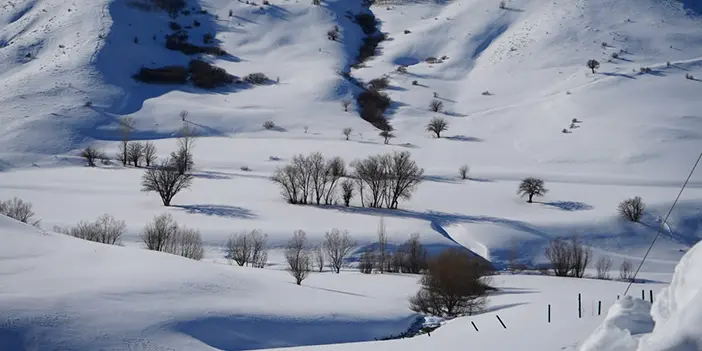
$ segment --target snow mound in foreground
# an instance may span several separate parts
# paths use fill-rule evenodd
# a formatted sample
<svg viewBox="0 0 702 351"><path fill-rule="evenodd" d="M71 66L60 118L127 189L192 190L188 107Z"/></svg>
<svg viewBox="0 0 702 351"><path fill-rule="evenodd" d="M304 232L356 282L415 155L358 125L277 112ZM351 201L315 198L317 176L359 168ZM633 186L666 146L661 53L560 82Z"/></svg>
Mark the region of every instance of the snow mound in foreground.
<svg viewBox="0 0 702 351"><path fill-rule="evenodd" d="M702 244L698 242L682 259L677 266L670 286L662 290L660 295L652 306L645 301L626 296L611 308L604 322L582 345L581 351L599 350L604 351L689 351L702 350L702 281L702 277L699 273L702 269Z"/></svg>
<svg viewBox="0 0 702 351"><path fill-rule="evenodd" d="M607 316L604 321L586 341L582 344L581 351L632 351L637 349L637 341L635 336L640 334L649 333L653 330L654 322L650 314L651 307L650 303L640 299L635 299L630 296L626 296L610 308Z"/></svg>
<svg viewBox="0 0 702 351"><path fill-rule="evenodd" d="M681 260L677 266L670 286L662 290L660 296L653 306L651 312L652 316L656 323L653 333L642 340L639 350L644 351L662 350L675 351L702 350L702 273L702 244L697 243Z"/></svg>

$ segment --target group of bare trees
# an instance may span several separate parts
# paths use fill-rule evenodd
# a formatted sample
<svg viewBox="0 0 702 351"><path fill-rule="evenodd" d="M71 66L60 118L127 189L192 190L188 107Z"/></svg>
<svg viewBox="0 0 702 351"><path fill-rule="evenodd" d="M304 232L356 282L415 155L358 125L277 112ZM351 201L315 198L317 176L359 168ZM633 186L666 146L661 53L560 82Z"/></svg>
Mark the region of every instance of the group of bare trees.
<svg viewBox="0 0 702 351"><path fill-rule="evenodd" d="M268 235L263 233L259 230L253 230L251 231L245 231L234 235L229 238L226 245L227 258L234 261L240 266L244 266L249 265L258 268L265 268L268 259L267 246Z"/></svg>
<svg viewBox="0 0 702 351"><path fill-rule="evenodd" d="M81 221L74 227L70 228L54 227L54 231L60 233L72 236L78 238L105 244L116 245L121 245L121 236L126 232L127 228L125 222L121 220L117 220L108 214L104 214L95 221L93 222Z"/></svg>
<svg viewBox="0 0 702 351"><path fill-rule="evenodd" d="M141 233L140 237L146 249L156 251L160 251L178 255L195 260L201 260L204 255L204 250L201 235L197 230L178 225L170 214L162 214L154 218L151 223L147 224Z"/></svg>
<svg viewBox="0 0 702 351"><path fill-rule="evenodd" d="M127 116L120 118L120 126L119 130L121 138L121 142L117 153L116 158L125 167L130 164L136 167L141 167L143 161L146 165L146 167L150 167L156 159L156 147L152 142L148 141L144 143L137 141L132 141L132 134L135 128L135 121L132 117ZM82 152L85 156L87 148ZM84 156L88 162L91 166L89 159Z"/></svg>
<svg viewBox="0 0 702 351"><path fill-rule="evenodd" d="M414 311L430 315L452 317L475 314L483 309L487 301L487 294L492 289L489 285L493 270L490 265L480 260L464 250L456 249L448 249L429 261L427 270L421 280L422 287L416 295L410 299L410 308Z"/></svg>
<svg viewBox="0 0 702 351"><path fill-rule="evenodd" d="M323 203L328 205L336 203L338 186L341 186L341 197L345 205L349 206L356 189L360 195L362 206L396 208L401 199L409 199L416 187L421 182L423 170L410 158L410 152L396 152L391 154L375 155L352 163L350 173L346 168L344 160L338 157L325 160L321 153L313 153L307 156L299 155L294 157L290 164L276 170L271 180L280 186L284 197L290 204L298 204Z"/></svg>
<svg viewBox="0 0 702 351"><path fill-rule="evenodd" d="M585 270L591 261L592 251L582 243L577 236L573 236L567 240L559 239L555 239L551 241L545 251L546 258L550 261L555 276L568 276L580 278L584 276Z"/></svg>
<svg viewBox="0 0 702 351"><path fill-rule="evenodd" d="M35 214L32 209L32 204L16 197L9 200L0 201L0 215L4 215L11 218L21 222L30 224L34 226L38 227L41 221L35 218Z"/></svg>
<svg viewBox="0 0 702 351"><path fill-rule="evenodd" d="M381 218L378 228L377 235L377 241L363 251L361 255L358 267L361 273L369 274L374 272L383 273L387 272L392 273L400 273L419 274L425 271L427 267L428 256L427 252L421 243L419 234L415 233L413 234L393 252L389 247L386 227L383 219Z"/></svg>
<svg viewBox="0 0 702 351"><path fill-rule="evenodd" d="M192 183L193 176L191 172L194 166L192 152L197 134L193 128L186 126L181 129L177 142L178 148L176 151L172 152L170 157L162 161L160 165L148 168L142 177L142 192L154 192L158 193L164 206L170 206L172 199L181 191L190 187Z"/></svg>
<svg viewBox="0 0 702 351"><path fill-rule="evenodd" d="M276 170L271 180L281 186L282 194L290 204L302 204L315 203L319 205L322 201L326 204L332 204L335 199L337 185L342 177L346 176L346 166L342 158L336 157L329 160L325 160L321 153L316 152L306 156L298 155L293 158L290 164Z"/></svg>
<svg viewBox="0 0 702 351"><path fill-rule="evenodd" d="M325 238L322 244L314 247L309 244L305 232L301 230L296 230L285 248L286 269L293 277L298 285L301 285L302 281L308 277L311 271L315 268L321 273L326 265L335 273L339 273L344 263L349 257L356 245L347 231L341 231L335 228L325 234Z"/></svg>

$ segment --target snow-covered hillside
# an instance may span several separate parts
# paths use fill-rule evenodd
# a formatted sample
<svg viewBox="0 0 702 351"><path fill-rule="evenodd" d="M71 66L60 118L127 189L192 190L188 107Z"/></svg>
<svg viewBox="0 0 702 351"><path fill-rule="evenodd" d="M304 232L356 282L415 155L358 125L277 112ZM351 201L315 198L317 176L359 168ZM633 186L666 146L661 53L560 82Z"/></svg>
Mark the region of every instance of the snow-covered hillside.
<svg viewBox="0 0 702 351"><path fill-rule="evenodd" d="M694 0L509 0L503 10L492 0L382 1L366 9L360 0L323 0L317 7L308 1L272 0L269 4L224 0L191 0L175 19L146 0L14 0L0 5L0 201L16 196L32 203L43 229L70 226L106 213L127 222L126 248L104 247L2 221L0 270L10 278L0 281L0 306L14 320L6 341L37 334L37 343L97 324L100 330L65 341L68 348L111 347L123 341L135 349L200 347L191 337L218 349L243 349L366 340L402 331L413 319L405 298L416 291L415 277L371 277L352 274L309 279L320 299L307 299L310 289L288 286L289 278L282 271L237 269L216 264L224 261L221 247L232 233L258 228L269 235L269 245L279 249L300 228L317 245L330 228L348 229L360 248L373 244L380 218L384 218L391 244L401 244L414 232L433 251L458 244L502 267L515 250L521 263L544 264L544 249L552 238L578 235L593 250L595 258L610 256L616 268L624 260L638 263L659 228L664 229L642 270L645 278L666 283L679 260L702 236L702 172L696 171L667 223L661 222L702 149L702 7ZM320 151L326 157L340 156L347 162L390 151L409 151L425 174L414 196L394 210L364 208L356 198L350 207L287 205L269 176L297 155ZM132 116L136 123L132 138L153 141L162 160L175 149L175 133L185 125L196 129L194 183L165 208L155 194L139 192L143 170L114 164L88 168L77 155L80 148L93 145L114 156L120 139L120 117ZM561 335L562 342L532 345L535 351L576 346L604 317L593 318L575 332L572 324L557 325L558 333L529 323L531 315L543 315L543 303L567 304L577 292L597 292L598 298L611 304L624 287L620 283L588 281L569 282L547 277L515 276L500 282L503 287L540 291L492 299L525 335ZM239 78L260 71L271 79L263 85L237 84L205 91L190 84L171 85L145 84L132 78L140 69L186 64L197 56ZM181 224L200 230L208 250L205 264L136 249L143 226L160 213L170 213ZM253 318L283 331L296 323L316 329L315 317L327 323L336 314L343 316L338 329L359 331L311 341L292 334L264 343L234 339L208 341L187 333L205 328L240 328L239 318ZM393 101L386 114L396 137L386 146L376 128L361 118L354 100L346 113L341 101L354 99L362 89L356 85L387 75L390 85L385 91ZM374 14L388 39L380 43L375 57L355 66L364 33L353 17L360 13ZM165 48L173 26L182 27L194 44L218 45L227 55L188 55ZM626 222L616 215L619 201L640 195L648 206L641 223ZM549 192L530 205L516 194L520 179L533 176L544 179ZM436 333L441 345L451 348L460 330L473 328L467 320L451 322ZM425 130L432 117L445 117L450 127L438 139ZM81 284L105 273L116 277L94 286ZM513 349L518 339L501 338L497 349ZM470 166L469 179L459 180L458 168ZM594 74L584 63L593 58L601 64ZM444 104L441 112L430 112L432 99ZM339 27L339 39L329 41L327 31ZM137 321L112 317L123 311ZM349 141L342 134L342 128L353 128ZM264 129L266 121L273 121L278 128ZM402 347L411 341L396 341L392 347ZM87 298L86 308L75 307ZM34 296L25 292L41 287Z"/></svg>

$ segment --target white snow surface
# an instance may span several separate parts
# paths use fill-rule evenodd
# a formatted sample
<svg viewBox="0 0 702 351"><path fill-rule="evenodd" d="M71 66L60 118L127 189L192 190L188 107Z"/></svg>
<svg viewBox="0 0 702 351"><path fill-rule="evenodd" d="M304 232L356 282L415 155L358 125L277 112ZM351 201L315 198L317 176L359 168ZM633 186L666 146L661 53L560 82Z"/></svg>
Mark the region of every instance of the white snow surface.
<svg viewBox="0 0 702 351"><path fill-rule="evenodd" d="M295 229L304 229L314 245L332 228L348 229L361 249L374 241L379 218L384 217L392 247L416 232L432 253L449 246L462 246L502 267L516 247L520 263L541 264L549 239L577 234L594 251L594 258L611 257L615 270L624 259L637 264L659 228L663 230L639 276L647 282L631 290L661 290L683 255L702 237L702 172L694 173L669 221L661 223L702 145L702 6L694 0L509 0L505 11L489 0L391 1L370 7L390 39L380 44L378 55L350 73L364 82L387 74L392 86L386 91L394 102L388 115L397 137L385 146L374 128L358 116L354 102L346 113L340 104L359 90L338 74L354 63L364 33L348 16L364 11L359 0L327 0L317 7L307 1L275 0L265 7L227 0L187 0L191 14L174 19L182 26L201 25L188 29L192 42L200 44L204 33L212 33L230 56L204 58L238 76L260 71L280 83L205 91L191 86L146 85L130 78L139 68L186 64L191 57L164 48L170 18L161 11L144 11L145 0L16 0L0 5L0 201L16 196L31 202L44 230L71 226L107 213L128 223L123 248L98 245L0 219L0 349L241 350L371 340L404 331L416 318L406 301L418 288L416 277L400 275L314 274L298 288L279 267L278 251L271 252L273 269L257 270L226 265L221 246L232 233L261 228L274 250L283 246ZM622 282L501 275L494 284L507 292L491 297L487 314L450 321L429 337L334 347L366 351L454 349L470 341L477 349L574 350L605 319L592 307L601 300L605 311L626 288ZM426 174L416 193L397 210L360 208L357 198L350 206L288 206L268 176L294 156L317 151L351 161L373 154L408 150ZM190 112L185 123L198 130L193 187L177 195L171 207L164 209L156 195L139 192L143 170L112 165L87 168L76 155L80 148L94 144L113 156L117 149L119 117L129 115L137 121L134 139L155 141L161 160L174 149L182 109ZM697 305L700 280L678 272L671 285L653 304L654 332L645 338L653 348L699 349ZM138 235L146 223L160 213L171 213L179 223L200 230L208 250L203 263L139 249ZM543 177L550 192L530 205L514 193L520 180L528 176ZM641 223L624 222L615 213L619 201L640 195L648 205ZM433 116L446 117L451 127L438 140L424 130ZM579 320L574 312L577 293L583 293L588 314ZM619 312L637 313L640 303L621 297ZM434 92L444 104L443 114L427 111ZM690 254L676 270L693 270L699 260ZM326 32L337 24L341 31L340 41L327 40ZM595 75L584 66L588 59L598 59L602 65ZM463 163L470 167L470 180L459 180L457 171ZM547 305L552 304L554 323L544 322ZM340 132L345 126L355 130L347 142ZM429 57L448 57L439 65L424 62ZM279 130L263 130L262 123L273 120ZM616 314L606 322L623 329ZM495 313L507 322L506 331L496 322ZM407 65L407 73L397 73L398 65Z"/></svg>

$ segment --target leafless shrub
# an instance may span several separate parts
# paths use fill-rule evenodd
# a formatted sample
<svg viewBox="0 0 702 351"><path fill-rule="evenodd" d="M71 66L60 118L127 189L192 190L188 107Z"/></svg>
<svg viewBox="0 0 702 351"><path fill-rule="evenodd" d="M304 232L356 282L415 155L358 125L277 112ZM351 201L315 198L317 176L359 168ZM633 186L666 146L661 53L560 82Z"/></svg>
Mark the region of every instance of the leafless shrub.
<svg viewBox="0 0 702 351"><path fill-rule="evenodd" d="M141 167L141 162L144 157L144 145L140 142L131 142L128 147L127 155L129 160L133 165L135 167Z"/></svg>
<svg viewBox="0 0 702 351"><path fill-rule="evenodd" d="M156 154L157 150L155 146L152 142L148 141L144 144L143 152L143 156L146 166L146 167L150 167L152 163L154 163L157 158Z"/></svg>
<svg viewBox="0 0 702 351"><path fill-rule="evenodd" d="M58 227L54 227L54 231L86 240L113 245L120 245L121 237L126 231L126 226L125 222L116 220L111 216L106 213L98 218L95 222L80 222L74 227L67 229Z"/></svg>
<svg viewBox="0 0 702 351"><path fill-rule="evenodd" d="M390 86L390 82L388 78L386 77L382 77L380 78L372 79L369 83L368 85L370 89L373 89L377 91L381 90L386 89Z"/></svg>
<svg viewBox="0 0 702 351"><path fill-rule="evenodd" d="M544 196L549 190L545 188L543 180L536 178L530 178L532 177L523 179L519 186L517 194L521 195L523 197L528 196L528 203L532 203L533 196Z"/></svg>
<svg viewBox="0 0 702 351"><path fill-rule="evenodd" d="M275 128L276 128L276 126L274 122L270 120L266 121L262 124L263 128L267 130L271 130Z"/></svg>
<svg viewBox="0 0 702 351"><path fill-rule="evenodd" d="M462 165L459 169L459 175L462 180L464 180L468 179L469 167L466 165Z"/></svg>
<svg viewBox="0 0 702 351"><path fill-rule="evenodd" d="M624 260L621 264L619 271L620 279L624 281L632 281L634 278L633 266L631 262L628 260Z"/></svg>
<svg viewBox="0 0 702 351"><path fill-rule="evenodd" d="M1 214L19 221L21 222L30 224L39 228L40 220L34 218L35 214L32 210L32 205L30 202L26 202L21 199L14 197L12 199L0 202L0 214Z"/></svg>
<svg viewBox="0 0 702 351"><path fill-rule="evenodd" d="M448 249L441 253L437 258L430 260L428 270L421 280L422 287L418 293L410 299L410 308L414 311L430 315L452 317L474 314L483 310L486 303L486 298L489 288L488 284L489 280L488 275L490 271L484 264L466 252L455 249Z"/></svg>
<svg viewBox="0 0 702 351"><path fill-rule="evenodd" d="M685 78L689 80L695 80L695 78L692 74L688 73L686 73Z"/></svg>
<svg viewBox="0 0 702 351"><path fill-rule="evenodd" d="M202 60L196 59L189 62L188 67L190 74L190 81L197 87L205 89L212 89L228 85L234 83L235 78L224 69L213 65ZM218 55L222 55L226 54L222 49L216 48L200 47L192 46L204 51L213 50Z"/></svg>
<svg viewBox="0 0 702 351"><path fill-rule="evenodd" d="M354 185L353 181L346 179L348 180L345 180L341 183L342 197L345 206L349 206L352 199L353 199L354 193Z"/></svg>
<svg viewBox="0 0 702 351"><path fill-rule="evenodd" d="M141 239L144 244L146 249L150 250L167 252L173 245L172 243L178 231L178 227L172 216L169 214L162 214L154 218L152 222L146 225L141 234Z"/></svg>
<svg viewBox="0 0 702 351"><path fill-rule="evenodd" d="M610 278L609 274L612 267L612 262L610 258L605 256L602 256L597 260L595 265L597 273L597 278L600 279L605 279L605 280Z"/></svg>
<svg viewBox="0 0 702 351"><path fill-rule="evenodd" d="M352 132L352 128L347 128L349 127L342 129L342 134L345 136L346 140L349 140L349 138Z"/></svg>
<svg viewBox="0 0 702 351"><path fill-rule="evenodd" d="M337 28L327 31L327 36L329 40L333 41L337 41L339 37L339 35L338 26Z"/></svg>
<svg viewBox="0 0 702 351"><path fill-rule="evenodd" d="M258 85L263 84L271 80L264 74L259 72L257 73L253 73L249 74L243 78L244 81L250 84Z"/></svg>
<svg viewBox="0 0 702 351"><path fill-rule="evenodd" d="M301 282L308 276L311 269L311 259L309 249L307 245L306 233L301 230L296 230L292 238L288 243L285 250L285 256L288 266L287 270L295 279L297 285L301 285Z"/></svg>
<svg viewBox="0 0 702 351"><path fill-rule="evenodd" d="M437 138L441 138L441 133L447 130L448 130L448 122L444 119L439 117L435 117L431 119L431 121L427 124L426 129L429 133L430 132L434 133Z"/></svg>
<svg viewBox="0 0 702 351"><path fill-rule="evenodd" d="M204 251L202 239L200 232L194 229L179 227L176 232L171 241L171 245L167 251L167 252L198 261L204 257Z"/></svg>
<svg viewBox="0 0 702 351"><path fill-rule="evenodd" d="M499 8L501 9L505 9L507 8L506 3L505 1L500 1L499 4Z"/></svg>
<svg viewBox="0 0 702 351"><path fill-rule="evenodd" d="M236 262L240 266L244 266L250 260L251 254L251 245L248 237L248 233L244 232L232 236L228 239L226 248L227 252L227 258Z"/></svg>
<svg viewBox="0 0 702 351"><path fill-rule="evenodd" d="M568 276L572 265L571 260L570 247L568 243L560 239L556 239L551 241L546 249L545 254L546 258L550 261L553 271L556 276Z"/></svg>
<svg viewBox="0 0 702 351"><path fill-rule="evenodd" d="M344 261L347 259L356 244L351 238L347 230L343 232L335 228L325 234L325 239L323 243L323 249L329 261L329 266L335 273L339 273Z"/></svg>
<svg viewBox="0 0 702 351"><path fill-rule="evenodd" d="M434 99L430 102L429 107L430 111L437 112L441 112L442 108L443 110L443 105L444 105L442 101Z"/></svg>
<svg viewBox="0 0 702 351"><path fill-rule="evenodd" d="M347 99L343 100L342 100L341 104L344 109L345 112L348 112L348 109L352 102L351 100Z"/></svg>
<svg viewBox="0 0 702 351"><path fill-rule="evenodd" d="M89 146L82 150L81 149L80 156L83 157L86 161L88 166L90 167L94 167L96 166L95 161L99 159L103 159L106 157L104 153L100 150L91 146Z"/></svg>
<svg viewBox="0 0 702 351"><path fill-rule="evenodd" d="M166 159L160 166L147 169L142 177L142 192L157 192L162 200L164 206L170 206L173 197L183 190L189 188L192 182L193 177L190 173L180 174L177 169L173 167L173 161Z"/></svg>
<svg viewBox="0 0 702 351"><path fill-rule="evenodd" d="M396 70L399 73L407 73L407 66L401 65L403 66L398 66Z"/></svg>
<svg viewBox="0 0 702 351"><path fill-rule="evenodd" d="M638 222L641 218L643 214L645 209L645 205L639 196L622 201L619 205L618 208L619 215L624 218L633 222Z"/></svg>

